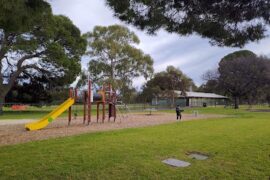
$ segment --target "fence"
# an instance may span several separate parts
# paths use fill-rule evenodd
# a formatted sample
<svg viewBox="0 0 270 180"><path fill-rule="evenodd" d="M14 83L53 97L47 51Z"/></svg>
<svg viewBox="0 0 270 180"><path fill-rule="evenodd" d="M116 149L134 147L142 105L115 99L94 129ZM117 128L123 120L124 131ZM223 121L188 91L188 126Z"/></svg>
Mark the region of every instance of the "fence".
<svg viewBox="0 0 270 180"><path fill-rule="evenodd" d="M49 112L53 110L59 105L63 102L58 102L60 103L44 104L33 104L23 103L25 104L19 103L7 103L3 104L3 111L6 112L36 112L45 113ZM134 104L122 104L122 106L127 106L129 112L140 112L149 111L149 109L160 111L161 110L173 110L176 108L174 107L169 106L171 105L161 104L153 105L149 103L138 103ZM76 104L72 106L73 112L79 113L77 114L82 116L83 112L83 104L81 103L76 103ZM262 107L266 107L269 105L267 104L258 104L254 107L258 108ZM233 104L229 104L226 106L222 105L217 107L233 108ZM92 103L92 111L95 112L96 110L96 105ZM183 107L184 109L188 109L193 107ZM247 106L248 108L248 105L244 105ZM214 107L216 106L211 106Z"/></svg>
<svg viewBox="0 0 270 180"><path fill-rule="evenodd" d="M3 108L4 112L25 112L29 111L34 112L48 112L54 110L57 106L61 104L63 102L58 102L60 103L43 104L45 103L38 104L28 103L7 103L3 104ZM140 103L136 104L122 104L122 106L127 106L130 112L140 112L144 111L148 109L154 109L158 110L169 109L171 108L168 106L164 106L152 105L147 103L143 104L144 103ZM83 110L83 104L81 103L76 103L76 104L72 106L73 111L79 112L79 114L82 114ZM96 111L96 105L97 104L93 103L91 109L92 107L92 111Z"/></svg>

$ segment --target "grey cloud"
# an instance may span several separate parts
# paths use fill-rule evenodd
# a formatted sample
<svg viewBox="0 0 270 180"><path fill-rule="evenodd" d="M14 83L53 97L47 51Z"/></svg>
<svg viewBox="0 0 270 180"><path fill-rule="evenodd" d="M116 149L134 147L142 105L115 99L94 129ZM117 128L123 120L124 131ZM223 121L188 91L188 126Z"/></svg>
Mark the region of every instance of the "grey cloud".
<svg viewBox="0 0 270 180"><path fill-rule="evenodd" d="M193 35L186 37L180 37L175 34L170 34L161 30L158 32L157 36L150 36L144 32L138 30L132 26L127 26L138 35L141 41L140 45L138 47L142 49L145 53L150 54L153 58L155 71L160 71L165 69L167 65L173 65L180 68L183 72L193 79L198 86L202 83L201 75L208 70L217 67L219 60L225 55L239 49L233 48L223 48L212 46L209 44L207 39L203 39L195 35ZM114 17L113 14L109 8L105 6L104 0L51 0L50 2L52 6L54 14L62 14L68 16L80 30L84 33L92 30L94 26L99 25L107 26L113 24L124 24ZM258 54L270 55L270 39L268 38L256 43L251 43L247 45L245 49L248 49ZM134 86L141 86L145 81L141 77L134 80ZM82 60L82 64L85 68L89 58L85 57Z"/></svg>

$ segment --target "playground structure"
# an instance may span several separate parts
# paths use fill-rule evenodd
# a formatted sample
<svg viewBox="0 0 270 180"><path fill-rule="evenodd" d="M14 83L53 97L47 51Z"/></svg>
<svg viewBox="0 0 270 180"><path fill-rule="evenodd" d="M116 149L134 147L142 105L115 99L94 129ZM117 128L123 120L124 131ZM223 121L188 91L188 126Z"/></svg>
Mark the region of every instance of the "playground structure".
<svg viewBox="0 0 270 180"><path fill-rule="evenodd" d="M116 91L112 88L111 84L103 84L102 88L97 92L99 93L94 94L92 90L92 84L90 80L88 80L88 90L83 92L83 124L85 124L87 119L87 125L89 125L91 121L91 117L92 103L95 102L97 106L97 122L99 122L100 116L100 108L101 106L102 114L102 122L103 124L106 117L106 105L108 105L108 120L109 122L112 117L114 122L115 122L116 118L116 106L117 100ZM70 125L72 117L72 105L76 104L77 96L77 89L73 89L71 88L69 92L69 98L63 103L57 107L52 111L48 114L39 120L35 122L26 124L25 127L28 131L43 129L44 128L58 117L67 110L68 110L68 125Z"/></svg>
<svg viewBox="0 0 270 180"><path fill-rule="evenodd" d="M115 89L114 91L111 85L112 84L104 84L101 90L99 90L97 94L94 95L93 99L97 104L97 122L99 121L100 105L102 106L102 121L103 123L105 119L106 105L107 103L108 107L108 121L110 121L110 118L114 118L114 123L116 119L116 105L117 99ZM90 81L89 84L89 88L90 90L91 83ZM89 115L88 119L90 117ZM90 105L91 107L91 102ZM90 92L89 90L88 92ZM89 108L88 109L89 111ZM88 122L89 124L89 121Z"/></svg>

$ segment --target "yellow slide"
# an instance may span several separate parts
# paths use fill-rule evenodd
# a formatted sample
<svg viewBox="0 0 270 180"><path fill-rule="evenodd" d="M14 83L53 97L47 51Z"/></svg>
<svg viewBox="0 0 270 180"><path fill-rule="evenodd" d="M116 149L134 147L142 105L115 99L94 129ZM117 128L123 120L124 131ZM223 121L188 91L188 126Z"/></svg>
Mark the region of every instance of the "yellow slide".
<svg viewBox="0 0 270 180"><path fill-rule="evenodd" d="M33 130L37 130L41 129L45 127L51 122L54 120L60 115L64 112L71 106L75 103L75 102L74 98L70 98L65 101L65 102L60 105L50 113L38 121L31 123L26 124L25 126L26 130L32 131Z"/></svg>

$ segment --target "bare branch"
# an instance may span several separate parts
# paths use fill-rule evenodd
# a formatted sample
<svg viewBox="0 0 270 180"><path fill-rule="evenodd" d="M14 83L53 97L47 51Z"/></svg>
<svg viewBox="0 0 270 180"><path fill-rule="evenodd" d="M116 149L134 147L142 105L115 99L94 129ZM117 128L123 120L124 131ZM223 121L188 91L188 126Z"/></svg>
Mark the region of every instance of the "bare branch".
<svg viewBox="0 0 270 180"><path fill-rule="evenodd" d="M23 56L22 58L18 60L17 67L17 71L16 71L11 74L7 87L8 86L10 89L14 83L19 75L25 70L31 68L40 70L40 68L39 68L35 65L26 65L22 67L23 62L28 59L33 59L31 58L40 57L43 53L44 55L45 51L43 51L30 55Z"/></svg>
<svg viewBox="0 0 270 180"><path fill-rule="evenodd" d="M17 67L18 69L21 68L24 61L30 59L37 57L40 57L43 53L44 55L45 51L42 51L34 54L28 55L23 56L22 58L18 60Z"/></svg>
<svg viewBox="0 0 270 180"><path fill-rule="evenodd" d="M42 69L35 64L30 64L32 65L26 65L22 67L22 71L29 69L34 69L38 71L42 71Z"/></svg>

